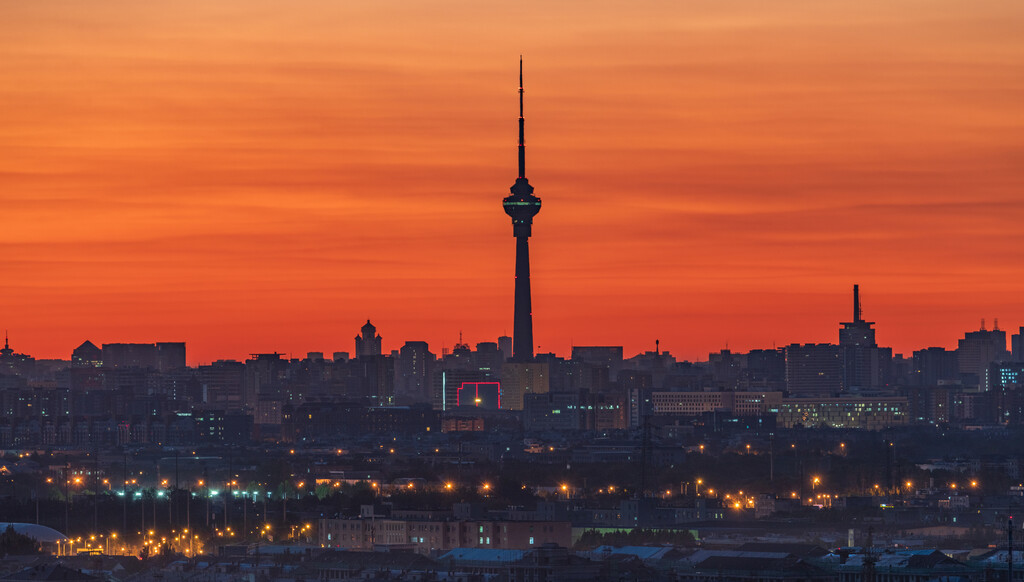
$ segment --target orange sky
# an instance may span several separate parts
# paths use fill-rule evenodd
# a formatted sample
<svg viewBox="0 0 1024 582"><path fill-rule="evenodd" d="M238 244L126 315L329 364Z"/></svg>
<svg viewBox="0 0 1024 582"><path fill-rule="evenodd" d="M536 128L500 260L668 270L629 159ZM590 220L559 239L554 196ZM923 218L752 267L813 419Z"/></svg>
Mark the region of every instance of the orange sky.
<svg viewBox="0 0 1024 582"><path fill-rule="evenodd" d="M568 355L570 344L623 344L629 354L660 345L680 357L699 360L727 345L735 351L794 342L836 341L838 322L850 318L850 285L860 283L866 317L877 322L879 342L906 353L928 345L950 346L984 317L1009 330L1024 325L1024 34L1024 3L1014 0L979 2L936 0L833 2L782 0L490 2L468 1L186 0L164 3L131 0L23 2L0 0L0 245L0 321L18 352L65 359L81 341L187 341L191 363L261 352L351 351L356 328L371 317L391 350L411 339L427 339L436 353L463 334L471 344L511 332L514 238L500 202L515 178L516 59L525 54L528 176L544 202L532 239L535 339L542 350Z"/></svg>

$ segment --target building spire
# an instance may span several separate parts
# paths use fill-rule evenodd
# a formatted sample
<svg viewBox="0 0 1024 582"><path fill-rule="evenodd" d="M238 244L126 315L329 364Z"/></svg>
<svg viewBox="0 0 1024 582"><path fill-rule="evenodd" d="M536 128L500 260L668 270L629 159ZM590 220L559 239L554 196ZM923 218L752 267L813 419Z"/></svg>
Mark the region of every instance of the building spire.
<svg viewBox="0 0 1024 582"><path fill-rule="evenodd" d="M518 177L525 178L525 163L524 122L524 100L523 77L523 60L521 54L520 59L519 99L520 103L519 128L518 157Z"/></svg>

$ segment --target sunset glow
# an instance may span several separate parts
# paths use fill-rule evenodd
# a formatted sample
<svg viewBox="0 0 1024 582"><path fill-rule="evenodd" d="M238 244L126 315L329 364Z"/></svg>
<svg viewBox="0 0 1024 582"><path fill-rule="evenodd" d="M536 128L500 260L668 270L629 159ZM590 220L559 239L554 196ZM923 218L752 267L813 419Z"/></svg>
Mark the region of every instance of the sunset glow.
<svg viewBox="0 0 1024 582"><path fill-rule="evenodd" d="M952 346L983 317L1010 331L1024 324L1024 74L1024 2L752 2L487 2L182 1L167 3L110 0L102 2L5 2L0 27L0 196L3 208L0 328L9 330L13 348L40 358L67 357L80 342L187 341L190 364L265 352L350 351L359 326L372 318L388 352L407 340L427 340L435 354L464 336L469 344L512 333L514 238L501 202L516 177L519 54L525 61L527 174L544 204L530 239L535 344L565 356L574 345L625 345L627 356L659 346L680 358L698 359L727 346L735 351L799 342L836 341L838 322L850 318L850 288L859 283L866 319L877 322L878 343L904 353L930 345Z"/></svg>

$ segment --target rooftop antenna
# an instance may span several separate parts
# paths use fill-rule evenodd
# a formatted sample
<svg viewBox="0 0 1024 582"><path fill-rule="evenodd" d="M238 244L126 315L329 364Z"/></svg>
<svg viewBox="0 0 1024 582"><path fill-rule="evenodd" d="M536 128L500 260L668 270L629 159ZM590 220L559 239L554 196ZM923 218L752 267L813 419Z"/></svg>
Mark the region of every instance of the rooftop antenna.
<svg viewBox="0 0 1024 582"><path fill-rule="evenodd" d="M998 318L994 318L993 323L993 330L995 331L999 331L998 322Z"/></svg>
<svg viewBox="0 0 1024 582"><path fill-rule="evenodd" d="M655 341L656 347L655 353L656 355L660 355L660 340L656 339Z"/></svg>
<svg viewBox="0 0 1024 582"><path fill-rule="evenodd" d="M985 320L984 318L981 319L981 323L980 330L982 331L986 331L986 327Z"/></svg>

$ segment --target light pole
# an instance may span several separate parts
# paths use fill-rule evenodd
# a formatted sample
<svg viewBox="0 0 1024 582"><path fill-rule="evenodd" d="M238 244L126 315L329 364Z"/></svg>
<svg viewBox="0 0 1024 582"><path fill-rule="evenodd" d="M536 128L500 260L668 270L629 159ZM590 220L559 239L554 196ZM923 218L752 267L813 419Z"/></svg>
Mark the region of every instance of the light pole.
<svg viewBox="0 0 1024 582"><path fill-rule="evenodd" d="M70 524L69 511L70 507L69 486L70 479L69 468L69 464L66 454L65 457L64 483L65 495L65 535L70 535Z"/></svg>

